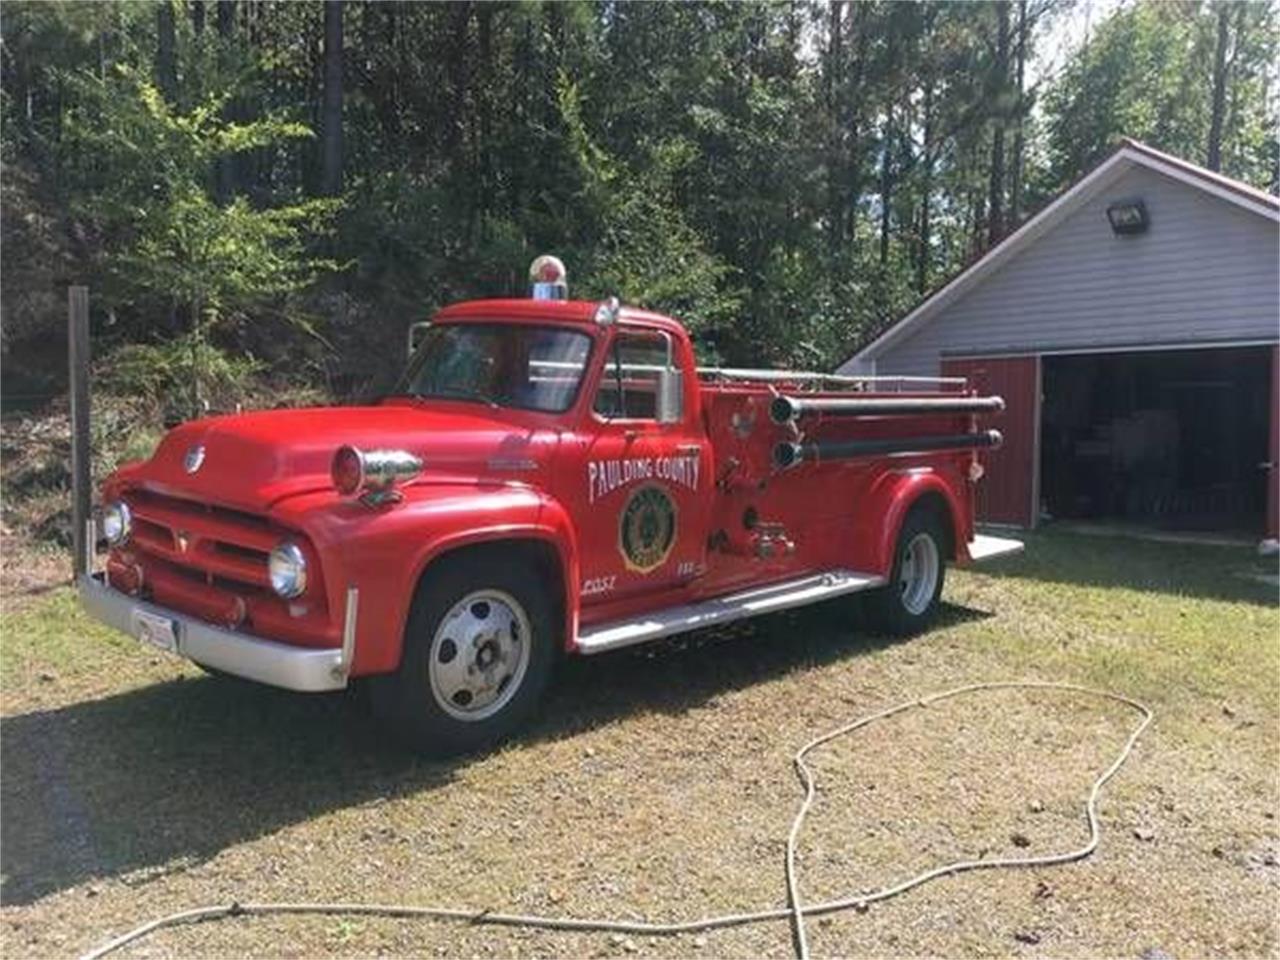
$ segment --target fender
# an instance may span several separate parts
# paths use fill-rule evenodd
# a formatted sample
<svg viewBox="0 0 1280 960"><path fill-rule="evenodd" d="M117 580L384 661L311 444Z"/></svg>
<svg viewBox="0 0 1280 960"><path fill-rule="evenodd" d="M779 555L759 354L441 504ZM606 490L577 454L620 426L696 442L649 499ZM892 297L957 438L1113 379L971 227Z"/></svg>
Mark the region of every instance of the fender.
<svg viewBox="0 0 1280 960"><path fill-rule="evenodd" d="M430 539L417 554L412 574L406 586L397 636L402 638L416 585L430 564L457 549L505 540L537 540L553 546L559 561L563 592L564 628L563 647L567 653L576 649L579 608L580 570L576 531L567 511L558 500L531 488L517 488L528 494L527 502L503 504L497 517L494 510L484 508L484 496L474 496L478 521L474 527L462 522L457 530Z"/></svg>
<svg viewBox="0 0 1280 960"><path fill-rule="evenodd" d="M968 561L968 511L955 495L955 490L964 488L965 481L958 469L938 466L927 468L911 468L887 471L875 481L867 501L860 506L857 542L869 545L861 552L860 560L869 565L867 569L887 576L892 570L895 549L902 525L909 511L925 495L938 494L947 505L951 519L956 562L963 564Z"/></svg>
<svg viewBox="0 0 1280 960"><path fill-rule="evenodd" d="M418 582L431 563L454 549L509 539L536 540L550 544L559 560L564 584L565 644L571 646L576 633L578 604L578 551L575 531L566 510L537 489L521 484L479 484L472 482L422 483L404 488L405 500L385 508L368 507L356 500L340 500L332 493L306 495L281 502L272 513L276 521L304 532L320 555L322 577L332 620L340 623L342 598L348 585L360 589L353 677L392 672L399 666L405 628Z"/></svg>

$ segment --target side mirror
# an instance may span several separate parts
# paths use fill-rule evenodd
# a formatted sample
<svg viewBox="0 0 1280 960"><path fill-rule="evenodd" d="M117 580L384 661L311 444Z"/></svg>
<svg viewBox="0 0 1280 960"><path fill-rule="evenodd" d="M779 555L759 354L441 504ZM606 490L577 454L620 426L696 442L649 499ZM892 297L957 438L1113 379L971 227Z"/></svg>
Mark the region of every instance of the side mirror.
<svg viewBox="0 0 1280 960"><path fill-rule="evenodd" d="M409 327L407 337L407 347L408 357L412 358L425 336L426 332L431 326L431 321L420 321L414 323Z"/></svg>
<svg viewBox="0 0 1280 960"><path fill-rule="evenodd" d="M656 406L656 420L660 423L667 424L681 422L683 415L683 378L680 370L668 367L661 370L657 381Z"/></svg>

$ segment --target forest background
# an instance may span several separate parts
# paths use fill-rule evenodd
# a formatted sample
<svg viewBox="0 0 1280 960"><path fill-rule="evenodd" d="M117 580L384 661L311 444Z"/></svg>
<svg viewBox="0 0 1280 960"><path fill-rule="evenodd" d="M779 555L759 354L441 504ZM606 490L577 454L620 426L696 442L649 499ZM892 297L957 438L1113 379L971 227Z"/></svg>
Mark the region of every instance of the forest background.
<svg viewBox="0 0 1280 960"><path fill-rule="evenodd" d="M406 325L459 298L525 294L525 269L536 253L555 252L567 262L575 297L617 296L682 318L706 360L827 369L1010 231L1129 136L1275 192L1278 186L1276 5L1239 2L813 2L401 2L217 0L94 3L14 1L0 9L2 387L6 412L38 410L64 393L66 285L91 287L96 388L154 419L271 400L345 398L388 385L402 364Z"/></svg>

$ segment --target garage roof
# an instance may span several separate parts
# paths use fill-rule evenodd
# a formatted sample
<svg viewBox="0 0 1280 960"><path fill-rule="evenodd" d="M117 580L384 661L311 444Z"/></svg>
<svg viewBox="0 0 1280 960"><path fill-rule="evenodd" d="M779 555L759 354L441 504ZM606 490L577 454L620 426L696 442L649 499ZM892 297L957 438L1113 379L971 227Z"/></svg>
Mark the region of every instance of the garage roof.
<svg viewBox="0 0 1280 960"><path fill-rule="evenodd" d="M1004 263L1133 166L1142 166L1182 182L1275 222L1280 222L1280 198L1246 184L1168 154L1126 137L1114 152L1093 170L966 269L932 293L907 315L887 328L841 363L841 369L854 361L872 358L919 326Z"/></svg>

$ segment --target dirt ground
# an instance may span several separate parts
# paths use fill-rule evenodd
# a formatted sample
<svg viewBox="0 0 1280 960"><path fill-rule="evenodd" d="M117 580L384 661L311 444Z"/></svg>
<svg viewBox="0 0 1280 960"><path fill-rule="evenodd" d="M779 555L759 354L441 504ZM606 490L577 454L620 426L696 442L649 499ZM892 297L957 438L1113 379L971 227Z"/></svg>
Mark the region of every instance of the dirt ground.
<svg viewBox="0 0 1280 960"><path fill-rule="evenodd" d="M833 604L679 642L565 664L539 722L520 741L487 756L436 764L400 754L371 726L358 696L304 697L213 678L90 624L61 588L6 612L0 674L0 948L6 956L71 956L162 913L213 902L302 899L401 902L597 917L677 919L782 905L784 836L800 795L789 757L815 733L904 699L979 680L1033 678L1107 687L1150 703L1157 718L1101 799L1102 846L1093 857L1071 866L948 877L874 907L809 922L814 956L1276 956L1280 949L1280 739L1280 619L1274 590L1252 578L1259 563L1246 551L1045 534L1033 538L1027 556L983 573L952 574L939 626L905 643L866 634L848 604ZM1080 846L1088 836L1082 808L1090 783L1121 747L1136 717L1113 703L1057 693L983 693L900 715L815 754L821 793L801 842L800 885L810 901L881 886L956 857L1045 853ZM793 948L785 921L679 938L550 933L420 921L329 918L236 919L158 933L120 956L790 956Z"/></svg>

